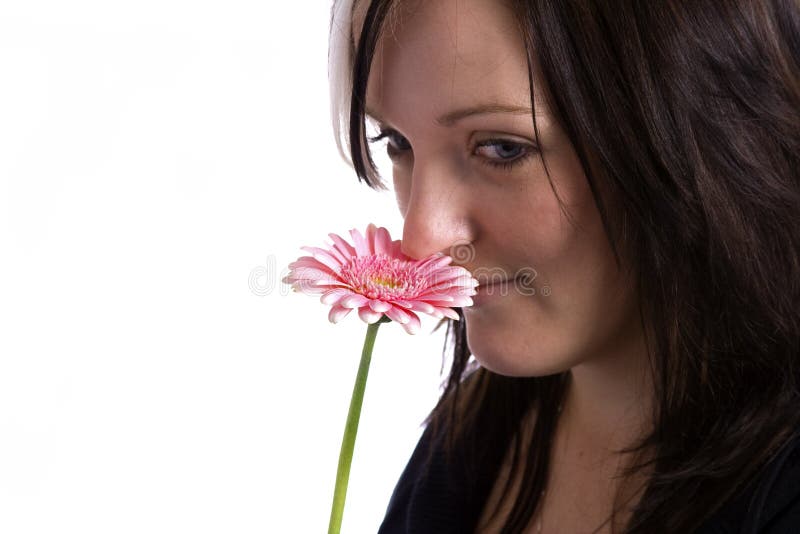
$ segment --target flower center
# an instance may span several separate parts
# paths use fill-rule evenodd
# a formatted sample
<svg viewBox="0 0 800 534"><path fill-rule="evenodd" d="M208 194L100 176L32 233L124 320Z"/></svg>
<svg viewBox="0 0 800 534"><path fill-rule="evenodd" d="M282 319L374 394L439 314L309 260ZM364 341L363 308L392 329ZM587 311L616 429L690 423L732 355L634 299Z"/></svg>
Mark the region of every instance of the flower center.
<svg viewBox="0 0 800 534"><path fill-rule="evenodd" d="M369 298L386 300L414 298L425 287L425 281L417 273L410 262L387 256L383 254L378 255L357 257L341 268L340 277L357 292Z"/></svg>
<svg viewBox="0 0 800 534"><path fill-rule="evenodd" d="M394 289L400 286L397 281L392 279L386 278L377 277L373 278L373 282L378 285Z"/></svg>

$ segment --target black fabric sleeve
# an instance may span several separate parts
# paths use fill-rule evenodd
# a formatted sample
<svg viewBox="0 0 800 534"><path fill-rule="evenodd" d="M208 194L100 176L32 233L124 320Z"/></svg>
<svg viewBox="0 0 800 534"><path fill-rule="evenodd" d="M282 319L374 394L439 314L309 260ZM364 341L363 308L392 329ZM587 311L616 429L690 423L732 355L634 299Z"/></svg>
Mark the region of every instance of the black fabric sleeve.
<svg viewBox="0 0 800 534"><path fill-rule="evenodd" d="M476 511L464 488L464 475L462 471L451 466L459 463L447 464L444 453L443 446L444 432L434 437L430 425L423 433L391 496L384 519L377 534L462 534L472 531ZM430 463L426 465L428 454L433 447Z"/></svg>
<svg viewBox="0 0 800 534"><path fill-rule="evenodd" d="M432 436L431 426L427 426L419 440L391 495L384 519L377 534L405 534L408 530L407 516L413 490L417 482L423 473L424 464L431 446Z"/></svg>
<svg viewBox="0 0 800 534"><path fill-rule="evenodd" d="M763 473L750 482L745 489L725 505L694 534L800 534L800 434L797 434L776 457L764 467Z"/></svg>

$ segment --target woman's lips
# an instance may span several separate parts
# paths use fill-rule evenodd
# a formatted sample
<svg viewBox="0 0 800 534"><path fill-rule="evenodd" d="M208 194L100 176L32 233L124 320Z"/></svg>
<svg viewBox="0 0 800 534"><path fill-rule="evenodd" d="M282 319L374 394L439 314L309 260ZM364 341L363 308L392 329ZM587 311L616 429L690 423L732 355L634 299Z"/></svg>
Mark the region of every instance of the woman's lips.
<svg viewBox="0 0 800 534"><path fill-rule="evenodd" d="M481 296L486 297L505 296L511 293L515 287L515 279L505 279L503 280L494 280L486 284L480 284L475 288L477 292L476 297Z"/></svg>

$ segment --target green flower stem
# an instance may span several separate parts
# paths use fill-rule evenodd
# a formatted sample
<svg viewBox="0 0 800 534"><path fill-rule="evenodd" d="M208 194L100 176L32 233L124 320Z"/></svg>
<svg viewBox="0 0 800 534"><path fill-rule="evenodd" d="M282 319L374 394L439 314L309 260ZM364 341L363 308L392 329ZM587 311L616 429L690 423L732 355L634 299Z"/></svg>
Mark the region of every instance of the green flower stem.
<svg viewBox="0 0 800 534"><path fill-rule="evenodd" d="M350 404L340 451L333 501L328 532L330 534L339 534L342 521L350 470L360 415L373 348L379 325L390 320L384 316L378 322L368 325L360 362Z"/></svg>

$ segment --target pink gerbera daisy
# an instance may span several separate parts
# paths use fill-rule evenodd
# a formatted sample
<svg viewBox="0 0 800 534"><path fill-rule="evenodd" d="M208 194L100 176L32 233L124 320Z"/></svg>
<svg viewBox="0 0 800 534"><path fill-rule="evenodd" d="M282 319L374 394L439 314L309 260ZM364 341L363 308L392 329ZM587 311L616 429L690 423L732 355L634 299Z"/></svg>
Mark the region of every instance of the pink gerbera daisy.
<svg viewBox="0 0 800 534"><path fill-rule="evenodd" d="M328 235L334 242L326 248L300 247L312 255L301 257L289 265L291 272L282 280L298 291L309 294L322 294L319 301L331 306L328 317L332 323L336 323L356 308L362 320L369 324L377 322L384 316L401 324L410 335L419 331L421 321L415 312L422 312L439 318L446 317L458 320L459 316L451 307L472 305L472 296L478 283L464 267L450 266L452 257L438 253L421 260L415 260L400 251L401 240L392 241L386 229L369 223L365 237L355 229L350 230L354 246L333 232Z"/></svg>

